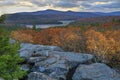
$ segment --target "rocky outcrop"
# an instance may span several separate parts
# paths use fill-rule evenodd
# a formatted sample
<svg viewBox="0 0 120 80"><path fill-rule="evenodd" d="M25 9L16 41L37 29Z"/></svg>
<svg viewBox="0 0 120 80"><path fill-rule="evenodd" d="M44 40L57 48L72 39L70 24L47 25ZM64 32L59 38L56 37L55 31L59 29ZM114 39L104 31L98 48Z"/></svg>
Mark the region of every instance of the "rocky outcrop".
<svg viewBox="0 0 120 80"><path fill-rule="evenodd" d="M105 64L97 63L93 63L95 64L87 65L81 65L77 68L75 73L73 77L73 80L120 80L120 75L112 69L106 65Z"/></svg>
<svg viewBox="0 0 120 80"><path fill-rule="evenodd" d="M106 74L105 72L104 74L106 78L112 75L112 69L111 69L107 66L103 64L91 64L92 59L94 58L93 55L81 53L69 52L64 52L60 47L54 46L53 46L35 45L27 43L22 43L21 46L21 50L20 48L19 53L20 57L22 57L26 60L26 64L21 65L21 69L30 72L28 75L28 80L72 80L72 76L73 76L73 80L101 80L99 79L104 80L104 76L101 76L104 71L106 70ZM108 80L119 80L116 78L108 78ZM98 78L95 77L100 77L100 79ZM107 74L107 72L109 73L111 74ZM91 75L91 77L88 76ZM77 67L77 71L76 69ZM71 73L73 74L70 74ZM68 78L69 77L71 78Z"/></svg>

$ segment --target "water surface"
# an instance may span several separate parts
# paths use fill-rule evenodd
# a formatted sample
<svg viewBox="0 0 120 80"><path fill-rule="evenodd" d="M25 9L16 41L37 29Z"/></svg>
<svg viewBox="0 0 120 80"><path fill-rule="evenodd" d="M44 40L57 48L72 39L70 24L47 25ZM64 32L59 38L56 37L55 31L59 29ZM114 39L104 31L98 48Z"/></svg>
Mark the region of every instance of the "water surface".
<svg viewBox="0 0 120 80"><path fill-rule="evenodd" d="M65 26L74 21L75 20L68 20L64 21L58 21L63 23L61 24L44 24L36 25L36 28L45 28L54 27L58 27L59 26L60 27ZM26 25L26 27L31 28L34 26L32 25Z"/></svg>

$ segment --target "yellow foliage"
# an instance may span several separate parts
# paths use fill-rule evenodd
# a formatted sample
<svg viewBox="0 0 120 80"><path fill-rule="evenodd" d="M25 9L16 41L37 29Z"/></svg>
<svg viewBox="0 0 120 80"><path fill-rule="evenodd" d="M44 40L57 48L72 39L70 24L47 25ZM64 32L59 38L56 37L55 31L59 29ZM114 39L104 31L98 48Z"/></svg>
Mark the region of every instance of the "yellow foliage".
<svg viewBox="0 0 120 80"><path fill-rule="evenodd" d="M93 53L96 57L97 56L98 59L101 60L110 60L111 59L113 54L115 54L115 52L116 52L114 48L115 48L116 44L114 39L112 38L107 38L103 33L95 31L96 30L90 30L86 32L86 36L87 42L86 41L87 46L87 50L91 52L89 53Z"/></svg>

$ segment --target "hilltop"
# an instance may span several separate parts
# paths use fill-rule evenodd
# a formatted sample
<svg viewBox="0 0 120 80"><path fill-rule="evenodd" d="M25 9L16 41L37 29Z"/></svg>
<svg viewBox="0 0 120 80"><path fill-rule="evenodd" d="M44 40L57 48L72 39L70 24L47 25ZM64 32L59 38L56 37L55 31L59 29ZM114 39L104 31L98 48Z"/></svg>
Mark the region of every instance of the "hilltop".
<svg viewBox="0 0 120 80"><path fill-rule="evenodd" d="M66 11L60 11L48 9L48 10L39 11L35 12L25 12L19 13L9 14L8 13L6 22L9 23L25 24L54 24L52 23L56 24L60 24L62 23L58 21L63 20L78 20L82 18L89 18L93 17L108 16L120 16L120 12L119 11L117 12L106 13L100 12L82 12Z"/></svg>

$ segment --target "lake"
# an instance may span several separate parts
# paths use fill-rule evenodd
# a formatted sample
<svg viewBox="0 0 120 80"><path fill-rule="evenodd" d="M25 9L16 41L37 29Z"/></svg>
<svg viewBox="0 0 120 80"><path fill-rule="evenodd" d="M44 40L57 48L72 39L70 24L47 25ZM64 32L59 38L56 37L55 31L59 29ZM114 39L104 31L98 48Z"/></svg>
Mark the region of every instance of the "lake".
<svg viewBox="0 0 120 80"><path fill-rule="evenodd" d="M60 26L58 27L62 26L60 27L68 25L70 23L75 21L73 20L66 20L64 21L58 21L63 23L61 24L44 24L36 25L36 28L44 28L55 27ZM27 28L32 28L34 26L32 25L26 25Z"/></svg>

